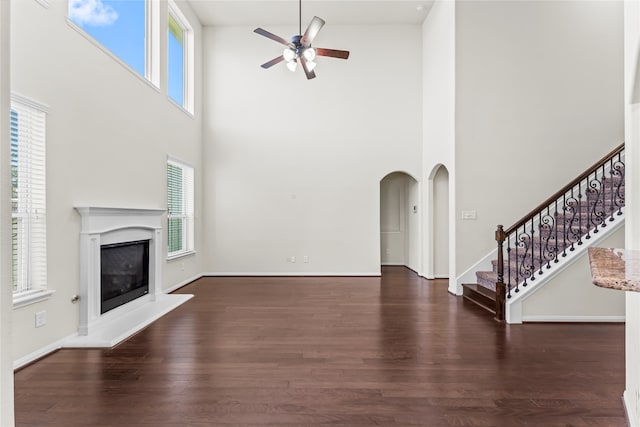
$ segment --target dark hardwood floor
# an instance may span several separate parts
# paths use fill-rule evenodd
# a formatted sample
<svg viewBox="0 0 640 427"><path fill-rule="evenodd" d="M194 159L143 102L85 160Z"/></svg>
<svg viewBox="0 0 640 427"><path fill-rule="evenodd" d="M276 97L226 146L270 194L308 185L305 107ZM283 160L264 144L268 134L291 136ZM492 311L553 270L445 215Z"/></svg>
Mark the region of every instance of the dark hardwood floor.
<svg viewBox="0 0 640 427"><path fill-rule="evenodd" d="M15 373L16 426L120 426L313 425L534 426L626 426L621 398L624 387L624 324L533 324L501 326L478 307L448 293L445 281L427 281L402 267L387 267L379 278L203 278L181 289L179 293L193 293L196 297L113 349L63 349Z"/></svg>

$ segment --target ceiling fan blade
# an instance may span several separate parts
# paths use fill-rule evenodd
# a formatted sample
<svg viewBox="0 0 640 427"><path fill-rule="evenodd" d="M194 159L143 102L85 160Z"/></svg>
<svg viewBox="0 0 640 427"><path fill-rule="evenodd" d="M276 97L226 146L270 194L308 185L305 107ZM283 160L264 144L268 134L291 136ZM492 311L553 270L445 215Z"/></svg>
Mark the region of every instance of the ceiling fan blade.
<svg viewBox="0 0 640 427"><path fill-rule="evenodd" d="M280 37L261 28L255 28L254 32L268 38L284 45L290 47L290 42L289 42L281 37Z"/></svg>
<svg viewBox="0 0 640 427"><path fill-rule="evenodd" d="M262 68L267 69L276 64L283 61L285 56L281 55L280 56L273 59L261 65Z"/></svg>
<svg viewBox="0 0 640 427"><path fill-rule="evenodd" d="M315 73L313 70L309 70L308 66L307 65L307 61L305 57L301 55L299 59L303 69L307 78L308 79L312 79L316 77Z"/></svg>
<svg viewBox="0 0 640 427"><path fill-rule="evenodd" d="M317 35L320 30L325 24L324 20L316 16L314 16L302 37L301 42L304 47L309 47L314 39Z"/></svg>
<svg viewBox="0 0 640 427"><path fill-rule="evenodd" d="M314 48L316 52L317 55L321 56L337 58L342 59L348 59L350 51L348 51L322 48Z"/></svg>

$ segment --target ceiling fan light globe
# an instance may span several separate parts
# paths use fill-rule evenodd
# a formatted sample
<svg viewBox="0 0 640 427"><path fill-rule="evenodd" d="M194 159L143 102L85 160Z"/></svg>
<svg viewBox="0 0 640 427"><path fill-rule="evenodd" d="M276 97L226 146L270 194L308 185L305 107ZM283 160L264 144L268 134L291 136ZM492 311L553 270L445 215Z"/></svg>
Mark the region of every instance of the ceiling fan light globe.
<svg viewBox="0 0 640 427"><path fill-rule="evenodd" d="M288 62L292 61L295 57L296 56L294 51L289 48L285 48L283 52L283 56L286 61Z"/></svg>
<svg viewBox="0 0 640 427"><path fill-rule="evenodd" d="M309 71L313 71L317 64L313 61L312 60L308 60L306 63L307 68Z"/></svg>
<svg viewBox="0 0 640 427"><path fill-rule="evenodd" d="M306 49L305 49L303 54L305 58L309 61L313 61L314 60L316 56L316 50L310 47Z"/></svg>
<svg viewBox="0 0 640 427"><path fill-rule="evenodd" d="M297 61L293 60L286 62L287 69L288 68L291 72L295 72L297 67Z"/></svg>

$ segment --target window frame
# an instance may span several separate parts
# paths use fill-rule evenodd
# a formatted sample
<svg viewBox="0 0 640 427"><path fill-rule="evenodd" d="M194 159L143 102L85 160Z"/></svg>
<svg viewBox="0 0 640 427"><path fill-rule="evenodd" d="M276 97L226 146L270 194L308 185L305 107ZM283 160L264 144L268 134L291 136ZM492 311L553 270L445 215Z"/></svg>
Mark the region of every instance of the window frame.
<svg viewBox="0 0 640 427"><path fill-rule="evenodd" d="M46 189L46 118L49 107L12 92L10 106L10 115L16 114L16 120L11 116L10 125L12 130L11 145L16 144L17 159L16 182L26 182L26 190L17 190L15 198L12 191L12 206L21 206L16 212L12 207L12 234L13 232L13 218L23 219L24 233L21 237L17 235L15 245L22 248L23 257L14 260L14 242L12 238L12 266L17 263L15 281L12 273L11 283L14 308L34 303L48 298L55 292L47 288ZM20 115L26 115L28 129L20 129ZM20 152L28 159L23 162L20 158ZM10 161L13 162L14 147ZM26 147L19 146L27 143Z"/></svg>
<svg viewBox="0 0 640 427"><path fill-rule="evenodd" d="M173 0L168 0L167 21L167 43L166 47L167 61L167 96L169 100L190 114L194 114L194 58L195 54L194 43L194 33L193 28L188 20ZM183 101L181 105L169 95L169 40L168 40L170 29L169 20L170 16L182 30L183 40L182 46L183 50L182 66L183 70Z"/></svg>
<svg viewBox="0 0 640 427"><path fill-rule="evenodd" d="M79 24L75 23L69 16L69 2L67 2L67 11L66 18L68 25L84 37L102 51L138 78L145 82L151 87L158 91L160 86L160 9L159 0L140 0L144 2L145 7L144 18L145 16L144 41L145 46L144 59L144 76L137 71L123 59L82 28Z"/></svg>
<svg viewBox="0 0 640 427"><path fill-rule="evenodd" d="M166 247L168 260L175 259L195 253L195 228L194 224L195 220L195 196L195 169L190 165L184 162L168 156L166 165L167 169L167 223L167 243ZM169 167L175 167L180 169L183 177L180 190L182 195L181 212L177 213L172 213L170 208L171 191ZM172 232L171 219L181 219L181 233L182 239L180 250L169 251Z"/></svg>

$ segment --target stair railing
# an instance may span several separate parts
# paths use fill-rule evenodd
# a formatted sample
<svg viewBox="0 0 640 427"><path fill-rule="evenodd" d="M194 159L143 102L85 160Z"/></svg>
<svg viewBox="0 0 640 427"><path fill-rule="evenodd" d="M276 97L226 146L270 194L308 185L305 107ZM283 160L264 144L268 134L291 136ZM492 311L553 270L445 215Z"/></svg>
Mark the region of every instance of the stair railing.
<svg viewBox="0 0 640 427"><path fill-rule="evenodd" d="M536 280L536 272L539 277L554 264L588 240L620 215L624 206L624 143L623 143L519 220L505 230L502 225L498 225L495 234L498 247L496 294L496 320L504 323L506 312L506 301ZM506 257L502 254L506 244ZM505 262L508 267L505 272Z"/></svg>

